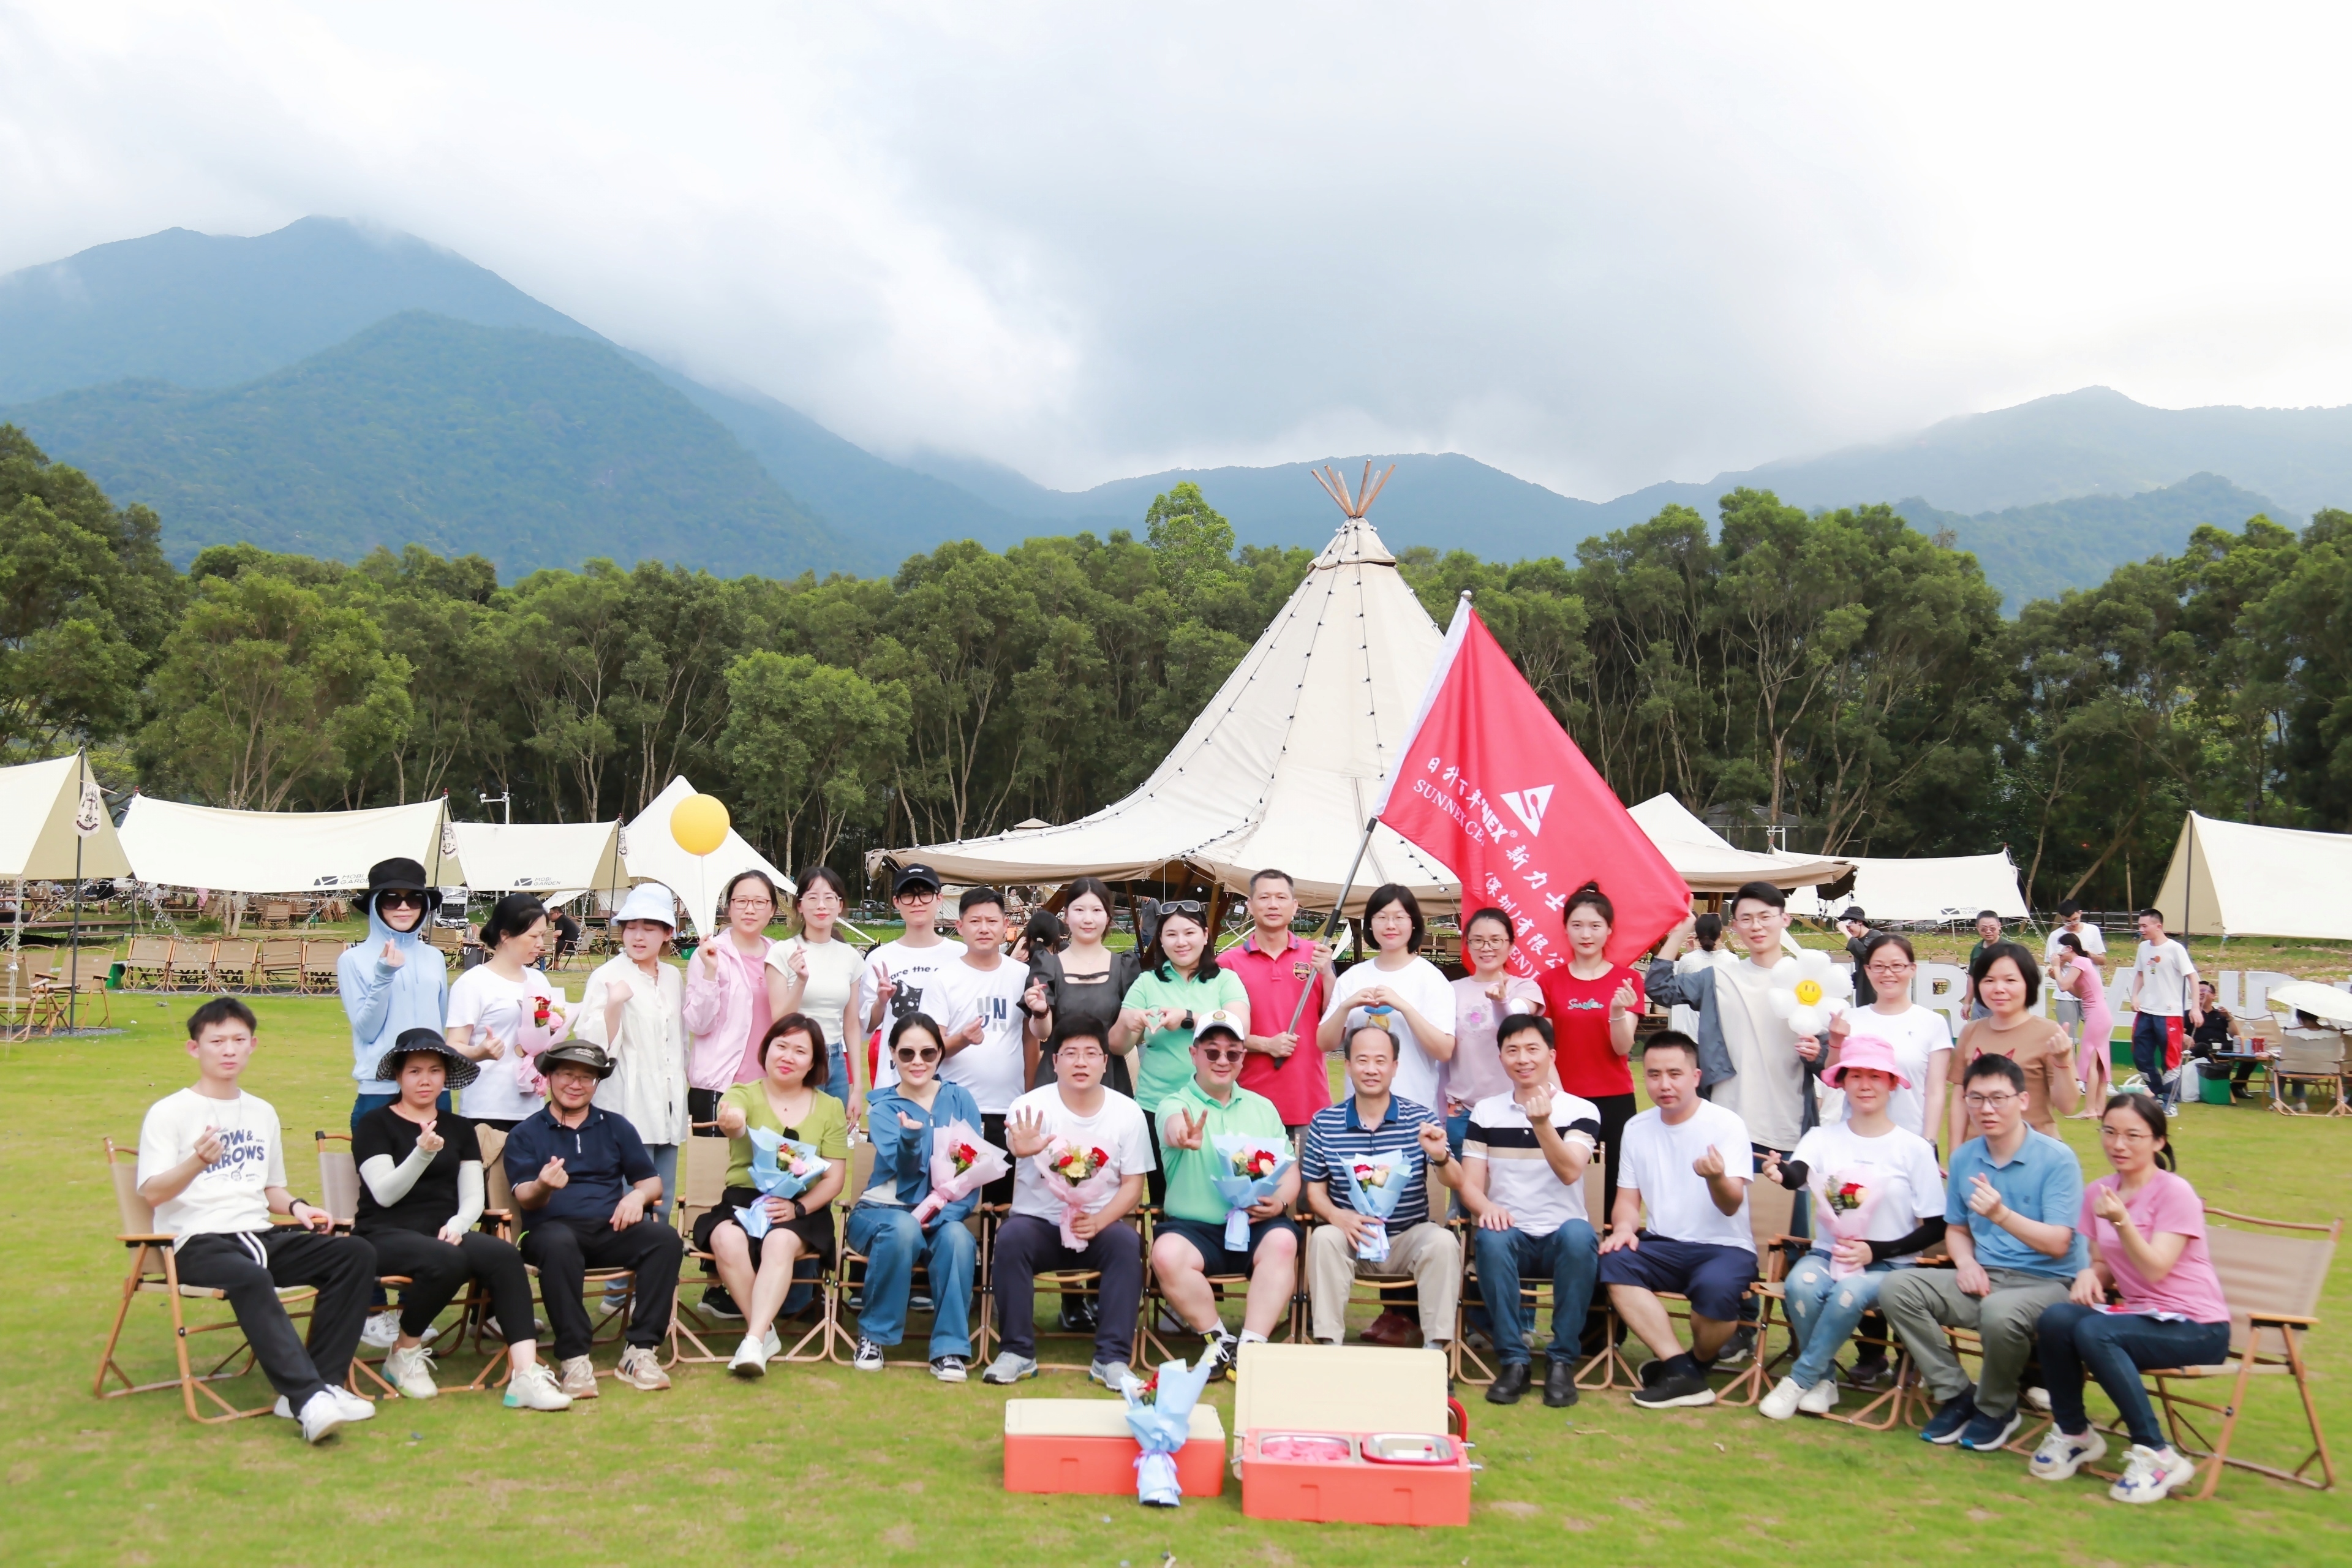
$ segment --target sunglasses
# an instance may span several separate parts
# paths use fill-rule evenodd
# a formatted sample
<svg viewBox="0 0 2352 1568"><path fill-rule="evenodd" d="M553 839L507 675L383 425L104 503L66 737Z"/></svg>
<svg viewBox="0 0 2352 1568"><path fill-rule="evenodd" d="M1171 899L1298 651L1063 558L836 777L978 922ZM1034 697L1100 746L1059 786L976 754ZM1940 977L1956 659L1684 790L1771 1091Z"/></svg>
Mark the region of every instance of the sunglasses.
<svg viewBox="0 0 2352 1568"><path fill-rule="evenodd" d="M386 892L379 896L376 906L380 909L424 909L428 901L423 892L400 890Z"/></svg>
<svg viewBox="0 0 2352 1568"><path fill-rule="evenodd" d="M894 1049L895 1058L900 1062L934 1062L940 1059L942 1054L940 1048L934 1047L900 1047Z"/></svg>
<svg viewBox="0 0 2352 1568"><path fill-rule="evenodd" d="M1198 919L1204 919L1206 911L1204 904L1197 900L1179 900L1159 904L1159 912L1163 916L1171 914L1187 915Z"/></svg>
<svg viewBox="0 0 2352 1568"><path fill-rule="evenodd" d="M1245 1047L1239 1046L1219 1046L1202 1045L1196 1047L1206 1061L1213 1063L1236 1062L1244 1059L1247 1053Z"/></svg>

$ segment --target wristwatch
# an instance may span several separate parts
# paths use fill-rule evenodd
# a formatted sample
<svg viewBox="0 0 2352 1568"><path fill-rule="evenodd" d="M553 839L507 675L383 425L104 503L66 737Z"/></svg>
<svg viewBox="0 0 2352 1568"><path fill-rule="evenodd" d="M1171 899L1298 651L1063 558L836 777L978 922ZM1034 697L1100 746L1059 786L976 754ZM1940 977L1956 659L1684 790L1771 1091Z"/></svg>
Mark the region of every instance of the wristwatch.
<svg viewBox="0 0 2352 1568"><path fill-rule="evenodd" d="M1454 1158L1450 1148L1444 1152L1443 1157L1430 1156L1430 1162L1433 1166L1441 1168L1451 1163Z"/></svg>
<svg viewBox="0 0 2352 1568"><path fill-rule="evenodd" d="M1182 1016L1180 1026L1186 1030L1192 1030L1196 1026L1194 1014L1189 1007Z"/></svg>

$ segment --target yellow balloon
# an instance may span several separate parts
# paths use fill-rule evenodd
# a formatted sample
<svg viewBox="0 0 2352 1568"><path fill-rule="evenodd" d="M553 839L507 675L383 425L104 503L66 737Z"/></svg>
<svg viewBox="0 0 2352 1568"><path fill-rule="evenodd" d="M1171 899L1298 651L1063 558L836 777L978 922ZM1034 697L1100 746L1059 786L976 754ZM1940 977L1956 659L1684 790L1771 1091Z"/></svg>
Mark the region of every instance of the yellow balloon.
<svg viewBox="0 0 2352 1568"><path fill-rule="evenodd" d="M697 794L680 802L674 809L669 823L674 840L689 854L704 857L717 849L725 840L730 826L730 816L723 803L711 795Z"/></svg>

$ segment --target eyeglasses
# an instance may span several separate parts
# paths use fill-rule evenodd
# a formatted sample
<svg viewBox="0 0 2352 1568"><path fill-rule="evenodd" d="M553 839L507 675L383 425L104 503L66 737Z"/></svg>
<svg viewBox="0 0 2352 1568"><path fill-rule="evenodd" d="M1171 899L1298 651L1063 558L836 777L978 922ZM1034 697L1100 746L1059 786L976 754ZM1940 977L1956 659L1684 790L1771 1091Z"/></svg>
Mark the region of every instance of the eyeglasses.
<svg viewBox="0 0 2352 1568"><path fill-rule="evenodd" d="M896 901L921 903L936 901L940 897L939 889L927 887L919 887L901 891L896 895Z"/></svg>
<svg viewBox="0 0 2352 1568"><path fill-rule="evenodd" d="M1204 1061L1216 1064L1230 1062L1238 1062L1245 1058L1247 1053L1245 1047L1239 1046L1222 1047L1203 1045L1194 1047L1199 1050Z"/></svg>
<svg viewBox="0 0 2352 1568"><path fill-rule="evenodd" d="M1916 966L1909 961L1895 960L1885 962L1873 962L1865 966L1868 972L1874 973L1898 973L1913 969Z"/></svg>
<svg viewBox="0 0 2352 1568"><path fill-rule="evenodd" d="M1512 943L1513 938L1500 935L1471 936L1468 940L1468 945L1476 948L1508 948Z"/></svg>
<svg viewBox="0 0 2352 1568"><path fill-rule="evenodd" d="M1964 1095L1964 1102L1971 1109L1982 1109L2005 1105L2024 1097L2012 1092L2005 1092L1990 1095L1974 1092L1970 1092Z"/></svg>
<svg viewBox="0 0 2352 1568"><path fill-rule="evenodd" d="M773 900L763 897L737 898L730 901L729 908L733 910L751 910L764 908L771 909L774 907Z"/></svg>
<svg viewBox="0 0 2352 1568"><path fill-rule="evenodd" d="M407 890L393 890L380 895L376 904L379 909L425 909L428 900L422 892Z"/></svg>
<svg viewBox="0 0 2352 1568"><path fill-rule="evenodd" d="M905 1046L893 1048L895 1059L902 1063L923 1062L937 1062L943 1054L939 1047Z"/></svg>
<svg viewBox="0 0 2352 1568"><path fill-rule="evenodd" d="M1055 1056L1060 1058L1087 1059L1103 1059L1107 1054L1101 1046L1089 1042L1085 1044L1066 1043L1057 1049Z"/></svg>

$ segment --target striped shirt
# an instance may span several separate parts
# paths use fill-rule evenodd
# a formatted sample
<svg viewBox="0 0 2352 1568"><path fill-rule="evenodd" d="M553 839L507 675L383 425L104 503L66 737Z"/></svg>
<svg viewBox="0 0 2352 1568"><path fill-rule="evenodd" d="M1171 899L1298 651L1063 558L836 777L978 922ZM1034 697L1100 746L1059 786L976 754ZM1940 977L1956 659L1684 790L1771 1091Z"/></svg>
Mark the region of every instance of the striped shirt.
<svg viewBox="0 0 2352 1568"><path fill-rule="evenodd" d="M1582 1192L1561 1183L1549 1165L1529 1118L1510 1092L1481 1100L1470 1113L1463 1151L1465 1158L1486 1161L1486 1190L1488 1199L1510 1213L1513 1227L1534 1237L1546 1237L1568 1220L1589 1217ZM1597 1107L1578 1096L1556 1089L1551 1096L1550 1121L1565 1142L1582 1143L1589 1156L1600 1142L1601 1131Z"/></svg>
<svg viewBox="0 0 2352 1568"><path fill-rule="evenodd" d="M1352 1208L1345 1167L1361 1155L1402 1150L1412 1153L1411 1179L1386 1224L1392 1235L1428 1219L1426 1161L1420 1149L1418 1131L1424 1124L1444 1125L1428 1108L1391 1094L1382 1121L1369 1130L1361 1125L1353 1094L1315 1114L1308 1125L1299 1167L1302 1182L1325 1182L1334 1206Z"/></svg>

